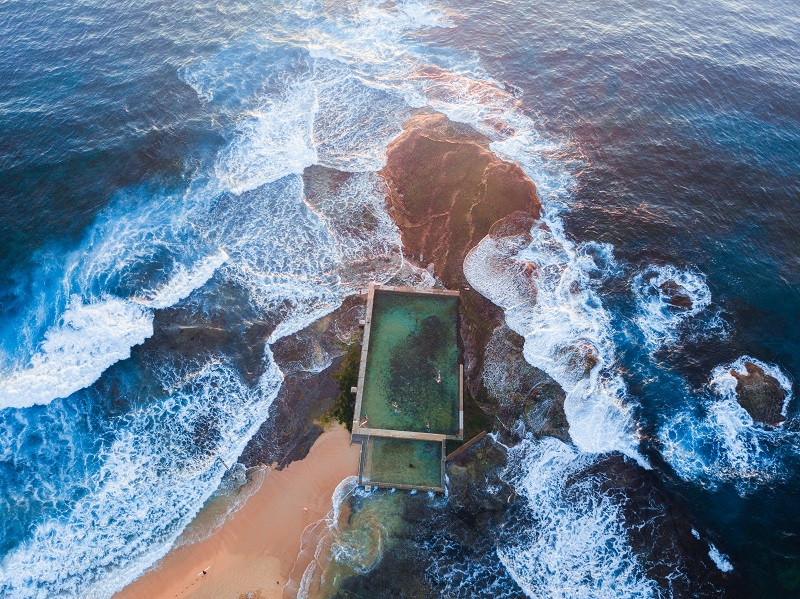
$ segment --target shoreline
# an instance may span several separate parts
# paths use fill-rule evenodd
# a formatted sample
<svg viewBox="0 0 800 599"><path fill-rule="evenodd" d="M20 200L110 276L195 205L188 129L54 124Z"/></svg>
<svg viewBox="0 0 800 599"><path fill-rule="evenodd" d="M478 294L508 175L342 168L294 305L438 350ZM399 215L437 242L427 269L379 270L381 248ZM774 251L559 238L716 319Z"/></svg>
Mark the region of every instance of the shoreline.
<svg viewBox="0 0 800 599"><path fill-rule="evenodd" d="M260 482L254 479L251 484L261 485L244 502L242 506L231 514L210 534L197 542L185 541L183 533L166 555L150 569L115 595L113 599L173 599L251 596L258 599L279 598L292 574L301 551L301 538L306 530L325 518L331 510L333 493L341 481L357 473L360 445L350 445L350 433L338 425L320 435L304 459L293 462L283 470L266 470ZM194 522L205 517L202 510Z"/></svg>

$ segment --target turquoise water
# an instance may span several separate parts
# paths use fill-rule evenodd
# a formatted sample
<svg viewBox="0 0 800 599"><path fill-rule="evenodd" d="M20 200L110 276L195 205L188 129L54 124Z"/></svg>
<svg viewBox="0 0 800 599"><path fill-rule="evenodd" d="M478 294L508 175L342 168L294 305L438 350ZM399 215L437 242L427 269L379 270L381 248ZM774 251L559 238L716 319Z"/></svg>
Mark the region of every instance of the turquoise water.
<svg viewBox="0 0 800 599"><path fill-rule="evenodd" d="M368 428L412 431L454 435L459 433L459 354L457 338L458 297L412 294L375 290L366 372L360 416L362 421L368 417Z"/></svg>

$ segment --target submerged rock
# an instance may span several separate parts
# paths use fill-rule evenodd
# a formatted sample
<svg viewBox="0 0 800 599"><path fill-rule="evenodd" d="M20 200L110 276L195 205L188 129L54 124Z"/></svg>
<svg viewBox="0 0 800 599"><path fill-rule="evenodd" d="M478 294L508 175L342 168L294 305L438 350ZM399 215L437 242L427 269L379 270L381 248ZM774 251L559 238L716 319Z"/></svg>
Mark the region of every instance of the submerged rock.
<svg viewBox="0 0 800 599"><path fill-rule="evenodd" d="M621 508L621 515L632 547L640 559L647 574L661 589L660 596L679 598L707 597L712 598L736 598L745 596L737 584L740 579L738 569L724 574L714 563L709 555L710 545L693 527L691 515L680 501L670 493L655 471L645 470L617 453L602 460L580 474L579 477L593 476L598 479L600 490L613 498Z"/></svg>
<svg viewBox="0 0 800 599"><path fill-rule="evenodd" d="M776 378L768 374L759 366L748 361L744 364L748 374L741 374L732 368L729 373L737 380L736 393L738 402L751 416L755 420L768 425L777 426L784 420L782 413L783 404L786 397L786 393Z"/></svg>

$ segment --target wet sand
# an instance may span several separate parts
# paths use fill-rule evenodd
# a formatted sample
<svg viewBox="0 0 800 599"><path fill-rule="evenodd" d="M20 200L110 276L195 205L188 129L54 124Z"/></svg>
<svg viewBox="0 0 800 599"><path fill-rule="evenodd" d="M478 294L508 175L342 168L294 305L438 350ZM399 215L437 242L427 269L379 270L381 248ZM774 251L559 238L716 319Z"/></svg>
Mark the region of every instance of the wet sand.
<svg viewBox="0 0 800 599"><path fill-rule="evenodd" d="M338 484L347 477L357 474L360 445L349 445L349 433L339 426L320 435L305 459L292 463L284 470L267 472L260 488L210 536L195 543L179 545L168 553L158 564L116 595L114 599L151 599L245 597L250 593L254 599L280 598L284 587L294 570L294 579L303 568L302 564L295 565L299 554L303 532L326 517L332 506L332 495Z"/></svg>

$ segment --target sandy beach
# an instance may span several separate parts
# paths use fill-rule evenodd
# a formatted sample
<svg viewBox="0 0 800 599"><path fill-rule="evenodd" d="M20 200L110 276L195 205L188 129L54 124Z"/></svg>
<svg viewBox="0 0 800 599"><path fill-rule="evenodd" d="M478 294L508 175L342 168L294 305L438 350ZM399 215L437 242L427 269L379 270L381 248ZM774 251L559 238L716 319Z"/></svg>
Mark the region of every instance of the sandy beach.
<svg viewBox="0 0 800 599"><path fill-rule="evenodd" d="M305 567L297 562L303 534L315 530L314 524L325 518L332 508L332 494L342 480L357 473L360 445L349 445L349 432L339 426L320 435L306 458L291 464L281 471L268 471L259 489L209 537L194 543L177 544L158 564L116 595L115 599L151 599L245 597L264 599L282 597L284 587L294 571L293 580Z"/></svg>

